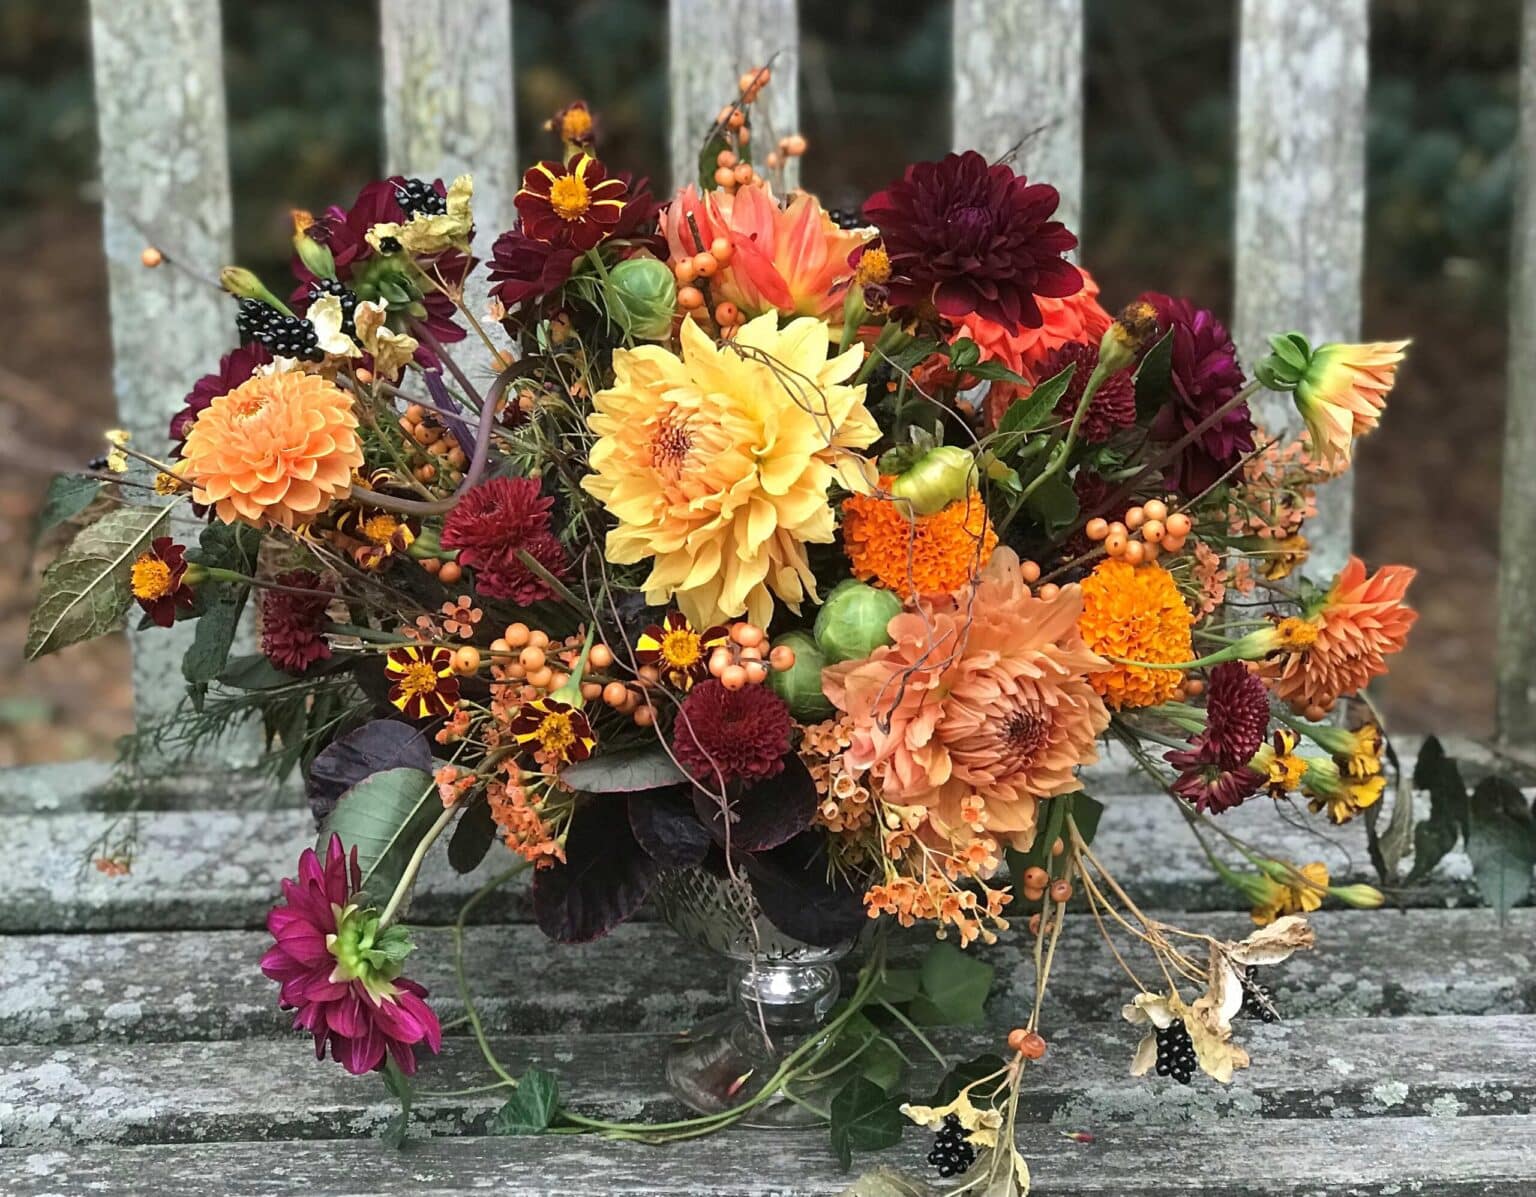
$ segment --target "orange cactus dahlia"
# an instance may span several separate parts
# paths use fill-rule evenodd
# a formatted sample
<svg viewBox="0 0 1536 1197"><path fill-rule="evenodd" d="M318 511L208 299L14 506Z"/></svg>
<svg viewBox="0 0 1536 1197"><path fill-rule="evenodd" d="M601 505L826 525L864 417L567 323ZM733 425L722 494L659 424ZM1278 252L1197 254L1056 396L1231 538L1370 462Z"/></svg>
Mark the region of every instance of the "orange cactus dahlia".
<svg viewBox="0 0 1536 1197"><path fill-rule="evenodd" d="M1077 628L1082 601L1077 585L1066 586L1051 600L1032 597L1012 549L997 549L971 597L930 599L891 620L888 631L894 641L866 659L843 662L823 672L826 697L851 720L852 734L845 761L855 771L868 770L886 801L923 808L929 831L950 840L983 833L1026 849L1033 838L1037 800L1075 790L1075 769L1097 759L1095 740L1110 718L1089 680L1106 663L1085 646Z"/></svg>
<svg viewBox="0 0 1536 1197"><path fill-rule="evenodd" d="M1080 626L1085 641L1091 650L1108 657L1163 666L1188 661L1192 658L1192 616L1171 574L1156 563L1138 566L1110 558L1100 563L1082 584L1083 610ZM1184 676L1180 670L1147 668L1142 665L1118 663L1092 677L1093 687L1114 710L1155 706L1176 696Z"/></svg>
<svg viewBox="0 0 1536 1197"><path fill-rule="evenodd" d="M214 401L199 414L187 435L183 451L183 476L193 484L195 501L213 507L223 523L242 521L258 526L277 525L291 529L325 511L332 501L348 491L353 470L364 464L351 398L334 384L316 375L290 371L254 377Z"/></svg>

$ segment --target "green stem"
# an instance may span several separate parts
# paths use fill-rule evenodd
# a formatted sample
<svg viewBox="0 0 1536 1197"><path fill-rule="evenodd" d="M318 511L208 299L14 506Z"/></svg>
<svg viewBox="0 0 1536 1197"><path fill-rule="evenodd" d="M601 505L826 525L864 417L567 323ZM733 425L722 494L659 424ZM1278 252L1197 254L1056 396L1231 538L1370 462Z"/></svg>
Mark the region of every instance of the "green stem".
<svg viewBox="0 0 1536 1197"><path fill-rule="evenodd" d="M1096 392L1107 376L1100 368L1096 367L1085 386L1064 439L1045 466L1019 494L1001 524L996 530L1000 538L1016 516L1025 506L1029 498L1044 482L1060 473L1066 468L1077 440L1080 427Z"/></svg>
<svg viewBox="0 0 1536 1197"><path fill-rule="evenodd" d="M883 1000L877 1000L877 1004L887 1011L931 1054L941 1067L947 1066L948 1060L916 1025L911 1019L890 1003Z"/></svg>
<svg viewBox="0 0 1536 1197"><path fill-rule="evenodd" d="M587 605L581 599L526 550L519 549L517 554L521 562L547 585L558 596L578 610L587 610Z"/></svg>
<svg viewBox="0 0 1536 1197"><path fill-rule="evenodd" d="M379 926L380 930L390 925L413 884L428 851L457 813L457 806L448 806L427 831L410 858L401 877L380 917Z"/></svg>
<svg viewBox="0 0 1536 1197"><path fill-rule="evenodd" d="M518 1080L499 1061L489 1045L469 988L463 965L463 936L466 920L471 912L496 889L528 867L526 860L519 862L493 878L478 890L461 908L454 925L453 934L455 971L458 990L474 1038L486 1062L506 1086L515 1088Z"/></svg>

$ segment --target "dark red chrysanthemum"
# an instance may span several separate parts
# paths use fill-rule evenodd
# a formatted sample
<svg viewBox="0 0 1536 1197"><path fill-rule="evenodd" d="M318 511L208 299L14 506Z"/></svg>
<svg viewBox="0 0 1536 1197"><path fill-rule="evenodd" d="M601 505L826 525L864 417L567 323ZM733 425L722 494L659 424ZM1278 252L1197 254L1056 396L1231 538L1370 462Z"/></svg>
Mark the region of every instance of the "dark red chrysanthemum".
<svg viewBox="0 0 1536 1197"><path fill-rule="evenodd" d="M1151 433L1155 439L1168 443L1177 442L1232 399L1243 386L1244 378L1229 331L1210 311L1195 308L1189 301L1150 291L1140 298L1156 309L1159 331L1173 330L1169 397L1152 422ZM1179 453L1165 470L1167 485L1191 498L1211 487L1253 447L1253 423L1247 403L1234 406Z"/></svg>
<svg viewBox="0 0 1536 1197"><path fill-rule="evenodd" d="M327 1052L351 1074L360 1075L383 1067L388 1056L408 1076L416 1071L415 1047L420 1044L435 1053L441 1050L442 1033L438 1017L426 1003L427 989L400 975L401 963L411 945L399 926L381 927L377 913L352 902L362 880L355 846L349 861L339 836L331 836L323 866L313 849L303 851L296 878L282 881L285 902L270 911L266 925L276 944L261 957L261 972L280 984L280 1006L297 1011L293 1025L314 1035L317 1060Z"/></svg>
<svg viewBox="0 0 1536 1197"><path fill-rule="evenodd" d="M673 731L672 748L679 764L703 784L712 788L736 780L752 780L776 776L784 767L793 722L785 703L766 686L746 685L732 691L714 678L694 686L681 704Z"/></svg>
<svg viewBox="0 0 1536 1197"><path fill-rule="evenodd" d="M169 435L173 443L172 455L178 457L187 433L199 414L217 398L229 393L253 376L258 366L268 363L272 360L270 352L262 344L254 341L222 355L217 371L200 377L184 399L183 407L173 416L169 426Z"/></svg>
<svg viewBox="0 0 1536 1197"><path fill-rule="evenodd" d="M1263 681L1240 662L1228 662L1217 666L1210 674L1207 693L1207 726L1203 736L1215 750L1221 763L1230 768L1246 765L1264 743L1270 717L1268 695Z"/></svg>
<svg viewBox="0 0 1536 1197"><path fill-rule="evenodd" d="M149 550L139 555L132 564L130 574L130 590L134 598L157 626L168 628L172 626L178 609L192 609L196 604L195 592L185 580L188 569L184 546L175 543L170 536L154 538Z"/></svg>
<svg viewBox="0 0 1536 1197"><path fill-rule="evenodd" d="M1086 443L1097 444L1106 441L1116 432L1132 426L1135 419L1135 389L1131 371L1123 370L1103 380L1079 426L1079 435ZM1068 421L1073 417L1090 377L1098 363L1099 353L1097 345L1081 342L1068 342L1058 347L1048 355L1039 368L1038 377L1043 380L1048 379L1070 366L1075 368L1068 386L1055 408L1057 417Z"/></svg>
<svg viewBox="0 0 1536 1197"><path fill-rule="evenodd" d="M475 570L475 587L482 596L509 599L523 606L549 597L553 592L546 581L528 567L518 554L523 550L555 577L564 579L571 563L565 549L550 530L550 510L554 501L541 493L539 482L526 478L506 477L492 479L471 489L448 515L440 538L443 547L459 550L458 562Z"/></svg>
<svg viewBox="0 0 1536 1197"><path fill-rule="evenodd" d="M1040 327L1043 320L1034 296L1062 298L1082 290L1082 275L1061 256L1077 246L1077 238L1053 217L1060 199L1055 187L1031 183L1005 164L989 165L980 153L968 151L908 166L902 177L864 203L864 217L879 228L893 275L886 285L892 305L910 307L932 302L940 314L957 319L974 312L1015 332L1021 327Z"/></svg>
<svg viewBox="0 0 1536 1197"><path fill-rule="evenodd" d="M294 674L304 673L313 663L331 658L331 649L323 634L329 597L296 594L270 589L263 591L261 601L261 651L275 667ZM318 573L305 569L298 569L278 574L274 580L278 585L299 589L332 592Z"/></svg>
<svg viewBox="0 0 1536 1197"><path fill-rule="evenodd" d="M1214 759L1214 749L1196 739L1188 749L1168 751L1163 758L1180 771L1171 788L1202 812L1219 813L1240 805L1259 790L1264 780L1260 774L1244 765L1229 768Z"/></svg>

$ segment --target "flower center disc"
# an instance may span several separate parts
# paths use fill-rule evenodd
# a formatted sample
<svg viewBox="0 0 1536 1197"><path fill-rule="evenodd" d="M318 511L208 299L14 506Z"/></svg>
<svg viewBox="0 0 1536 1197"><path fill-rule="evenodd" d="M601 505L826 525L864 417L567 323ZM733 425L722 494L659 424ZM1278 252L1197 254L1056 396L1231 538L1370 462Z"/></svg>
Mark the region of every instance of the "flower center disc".
<svg viewBox="0 0 1536 1197"><path fill-rule="evenodd" d="M132 568L131 588L136 598L147 600L153 600L163 597L170 592L172 572L169 566L163 561L153 558L147 558L135 562Z"/></svg>
<svg viewBox="0 0 1536 1197"><path fill-rule="evenodd" d="M663 660L671 667L686 670L697 664L702 654L702 649L699 636L690 630L678 629L667 632L663 639L659 653Z"/></svg>
<svg viewBox="0 0 1536 1197"><path fill-rule="evenodd" d="M576 738L569 715L563 712L556 712L546 715L540 724L537 735L541 748L551 756L562 757L575 742Z"/></svg>
<svg viewBox="0 0 1536 1197"><path fill-rule="evenodd" d="M434 693L438 686L438 677L436 669L429 662L419 661L408 665L400 677L399 684L402 693L409 698L413 698Z"/></svg>
<svg viewBox="0 0 1536 1197"><path fill-rule="evenodd" d="M555 180L551 186L550 201L552 208L559 217L567 221L576 221L586 213L590 205L588 189L584 181L575 175L565 175Z"/></svg>

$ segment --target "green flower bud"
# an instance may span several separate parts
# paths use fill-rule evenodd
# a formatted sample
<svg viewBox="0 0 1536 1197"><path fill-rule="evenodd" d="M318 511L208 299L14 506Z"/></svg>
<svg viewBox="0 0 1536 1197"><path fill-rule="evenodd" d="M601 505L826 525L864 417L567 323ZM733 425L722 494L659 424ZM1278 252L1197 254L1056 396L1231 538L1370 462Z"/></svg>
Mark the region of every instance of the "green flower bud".
<svg viewBox="0 0 1536 1197"><path fill-rule="evenodd" d="M1381 907L1386 899L1381 891L1367 884L1360 883L1346 886L1329 888L1328 893L1335 899L1351 907L1362 909L1373 909Z"/></svg>
<svg viewBox="0 0 1536 1197"><path fill-rule="evenodd" d="M322 279L336 279L336 270L334 256L329 247L317 241L305 231L298 231L293 235L292 242L296 254L311 273Z"/></svg>
<svg viewBox="0 0 1536 1197"><path fill-rule="evenodd" d="M906 501L916 515L932 515L952 503L964 499L975 484L977 469L973 456L966 450L957 446L939 446L930 450L914 464L893 480L889 489L895 497Z"/></svg>
<svg viewBox="0 0 1536 1197"><path fill-rule="evenodd" d="M250 270L234 266L227 266L220 271L219 280L221 287L227 292L241 299L256 299L286 315L293 314L287 305L267 288L263 282Z"/></svg>
<svg viewBox="0 0 1536 1197"><path fill-rule="evenodd" d="M773 641L773 647L788 646L795 654L795 665L787 670L769 672L770 687L784 700L794 718L805 723L816 722L830 717L835 709L822 690L821 680L822 670L826 662L824 654L810 633L801 629L782 634Z"/></svg>
<svg viewBox="0 0 1536 1197"><path fill-rule="evenodd" d="M901 610L901 601L892 593L849 578L839 584L827 598L815 622L814 635L828 665L869 656L876 648L892 643L886 626Z"/></svg>
<svg viewBox="0 0 1536 1197"><path fill-rule="evenodd" d="M671 269L663 262L652 257L634 257L620 262L609 271L605 289L607 301L613 314L632 336L647 340L658 340L669 336L676 306L676 282Z"/></svg>

